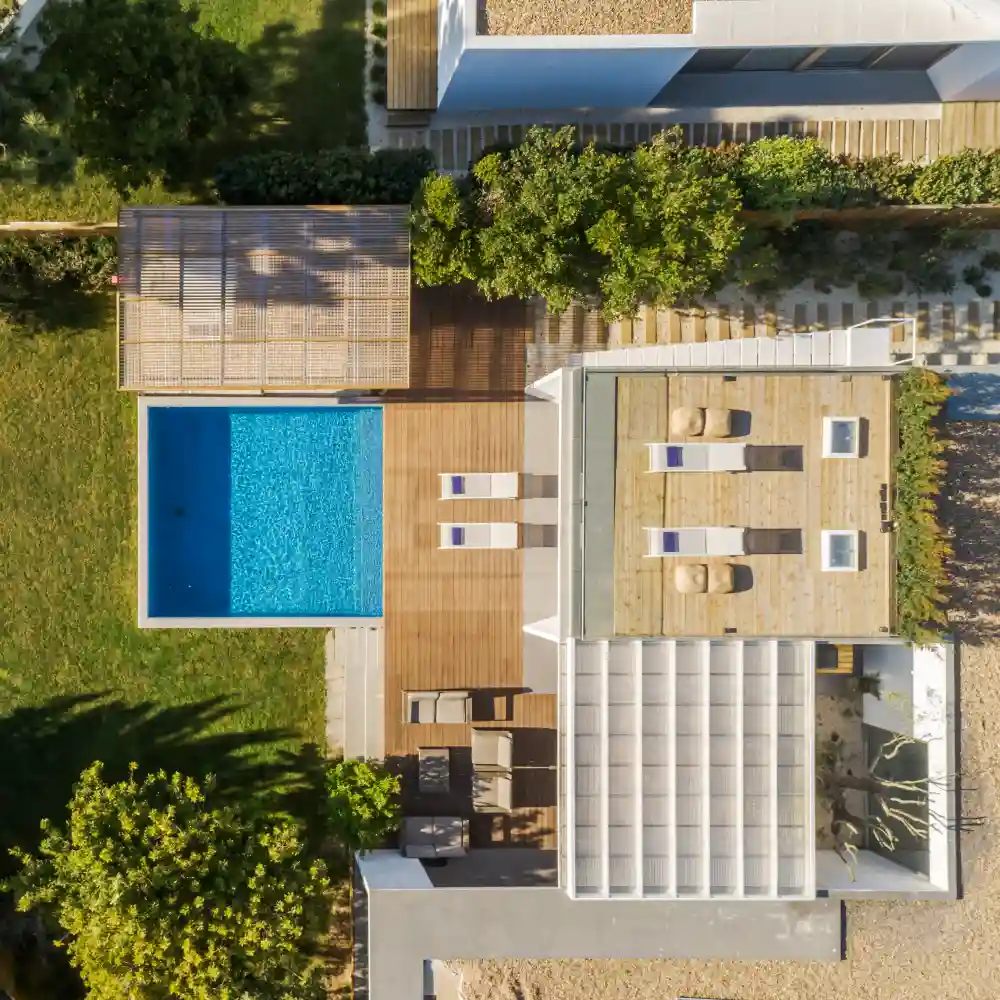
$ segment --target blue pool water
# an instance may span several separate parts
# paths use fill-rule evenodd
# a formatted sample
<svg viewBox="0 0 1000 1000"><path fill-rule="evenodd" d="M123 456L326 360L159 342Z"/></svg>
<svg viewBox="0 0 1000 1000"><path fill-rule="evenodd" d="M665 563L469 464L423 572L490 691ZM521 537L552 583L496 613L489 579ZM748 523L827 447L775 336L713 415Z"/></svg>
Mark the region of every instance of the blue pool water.
<svg viewBox="0 0 1000 1000"><path fill-rule="evenodd" d="M382 411L376 407L152 407L148 411L148 610L151 617L336 616L380 616L382 611Z"/></svg>

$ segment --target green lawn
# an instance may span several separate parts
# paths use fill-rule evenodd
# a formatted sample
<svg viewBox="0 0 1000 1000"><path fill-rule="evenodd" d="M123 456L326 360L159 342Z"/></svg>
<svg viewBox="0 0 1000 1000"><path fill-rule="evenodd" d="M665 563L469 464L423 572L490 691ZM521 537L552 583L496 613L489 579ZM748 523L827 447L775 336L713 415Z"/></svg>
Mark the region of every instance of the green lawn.
<svg viewBox="0 0 1000 1000"><path fill-rule="evenodd" d="M43 814L59 814L79 770L93 759L104 759L119 773L133 758L145 766L216 772L221 784L241 793L274 777L269 771L303 740L321 741L324 707L321 631L140 630L136 628L135 461L135 397L116 392L114 317L107 315L90 330L52 329L36 336L0 321L0 576L3 583L3 618L0 630L0 848L8 838L31 842Z"/></svg>

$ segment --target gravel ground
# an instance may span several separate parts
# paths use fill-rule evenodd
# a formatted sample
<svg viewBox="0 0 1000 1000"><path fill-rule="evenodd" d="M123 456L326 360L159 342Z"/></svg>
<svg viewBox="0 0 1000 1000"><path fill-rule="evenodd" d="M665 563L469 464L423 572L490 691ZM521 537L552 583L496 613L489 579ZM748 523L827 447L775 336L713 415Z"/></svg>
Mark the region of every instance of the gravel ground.
<svg viewBox="0 0 1000 1000"><path fill-rule="evenodd" d="M591 35L614 34L683 34L692 31L692 0L662 0L654 4L636 0L529 0L488 0L486 19L489 33L495 35Z"/></svg>
<svg viewBox="0 0 1000 1000"><path fill-rule="evenodd" d="M951 481L947 505L948 521L956 527L955 626L961 638L962 767L965 777L964 814L986 817L986 826L962 834L963 899L956 903L857 903L848 905L848 952L846 962L825 964L636 961L490 962L465 964L465 1000L670 1000L679 995L737 1000L936 1000L995 1000L1000 946L1000 867L995 840L1000 811L996 786L1000 760L1000 424L950 424L955 444L951 458Z"/></svg>

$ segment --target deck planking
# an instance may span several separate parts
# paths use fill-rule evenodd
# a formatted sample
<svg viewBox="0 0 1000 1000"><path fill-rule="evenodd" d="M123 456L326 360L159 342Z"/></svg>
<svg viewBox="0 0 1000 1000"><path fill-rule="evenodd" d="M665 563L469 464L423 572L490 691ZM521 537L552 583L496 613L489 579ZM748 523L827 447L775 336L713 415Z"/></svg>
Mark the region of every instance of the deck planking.
<svg viewBox="0 0 1000 1000"><path fill-rule="evenodd" d="M890 480L890 419L891 383L880 376L855 375L845 378L839 375L742 375L729 383L720 375L643 375L618 377L616 489L614 543L616 633L624 635L722 636L730 628L738 635L849 637L873 636L892 625L891 561L893 536L880 533L879 487ZM676 440L667 431L668 413L678 406L720 406L749 413L750 431L739 439L750 445L802 447L802 471L649 474L646 442ZM737 526L801 531L802 553L740 556L713 560L733 563L752 576L752 585L743 592L726 595L683 595L674 587L673 570L680 562L713 562L705 557L651 559L646 556L645 527ZM867 452L858 459L822 458L822 417L859 416L867 420ZM852 574L821 571L820 530L856 528L862 532L863 569Z"/></svg>
<svg viewBox="0 0 1000 1000"><path fill-rule="evenodd" d="M439 521L521 521L520 501L440 500L439 473L517 471L523 469L523 402L484 402L480 403L391 403L384 408L383 483L385 667L385 756L404 777L404 808L411 814L468 815L472 821L473 846L504 843L554 849L556 824L555 792L539 792L539 786L554 782L556 696L514 693L523 688L523 553L519 550L439 550ZM499 819L473 815L471 801L471 725L417 725L402 722L404 691L448 689L472 690L475 725L515 729L514 811ZM452 747L453 794L428 798L417 793L415 753L419 747ZM491 721L494 693L508 692L512 719Z"/></svg>
<svg viewBox="0 0 1000 1000"><path fill-rule="evenodd" d="M389 111L435 110L437 106L437 30L438 8L437 0L388 0L387 14L387 107Z"/></svg>

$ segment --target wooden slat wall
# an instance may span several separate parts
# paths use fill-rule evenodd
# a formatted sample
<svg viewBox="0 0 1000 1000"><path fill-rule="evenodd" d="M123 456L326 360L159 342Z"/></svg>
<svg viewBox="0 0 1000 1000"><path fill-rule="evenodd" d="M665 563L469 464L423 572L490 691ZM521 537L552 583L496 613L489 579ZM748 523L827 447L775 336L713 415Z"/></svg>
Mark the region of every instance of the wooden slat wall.
<svg viewBox="0 0 1000 1000"><path fill-rule="evenodd" d="M993 149L1000 145L1000 102L949 102L942 105L940 154L945 155L955 154L966 148L985 149Z"/></svg>
<svg viewBox="0 0 1000 1000"><path fill-rule="evenodd" d="M388 0L387 16L387 107L389 111L406 110L435 110L437 106L437 0Z"/></svg>
<svg viewBox="0 0 1000 1000"><path fill-rule="evenodd" d="M732 382L720 375L620 376L618 382L615 524L615 628L619 635L721 635L730 627L740 636L769 635L873 636L892 624L892 596L887 580L893 535L880 533L879 488L890 479L888 405L891 383L876 375L855 375L849 380L821 375L740 375ZM678 440L667 432L668 414L677 406L715 406L741 411L750 431L738 439L749 446L800 447L803 469L736 473L648 473L648 441ZM741 556L712 560L703 557L647 559L645 527L731 526L801 531L803 553ZM677 564L717 561L741 566L750 586L727 595L679 594L672 578ZM822 417L861 416L868 423L866 452L857 460L822 459ZM820 531L841 528L863 532L864 568L851 574L821 571Z"/></svg>
<svg viewBox="0 0 1000 1000"><path fill-rule="evenodd" d="M459 689L476 692L513 691L523 688L523 553L519 550L440 550L439 521L521 521L519 501L440 500L439 473L518 470L523 468L523 403L478 403L395 403L385 406L383 476L385 664L385 739L387 756L405 776L407 812L430 814L447 808L449 814L472 815L469 789L471 728L467 725L416 725L402 722L404 691ZM555 767L556 696L512 693L513 720L477 723L515 729L515 766ZM518 772L515 781L515 811L503 823L500 839L532 846L555 846L554 777ZM416 793L415 753L420 746L453 747L454 795L423 802ZM552 785L552 794L538 794L538 784ZM497 834L480 830L475 836L489 840Z"/></svg>

